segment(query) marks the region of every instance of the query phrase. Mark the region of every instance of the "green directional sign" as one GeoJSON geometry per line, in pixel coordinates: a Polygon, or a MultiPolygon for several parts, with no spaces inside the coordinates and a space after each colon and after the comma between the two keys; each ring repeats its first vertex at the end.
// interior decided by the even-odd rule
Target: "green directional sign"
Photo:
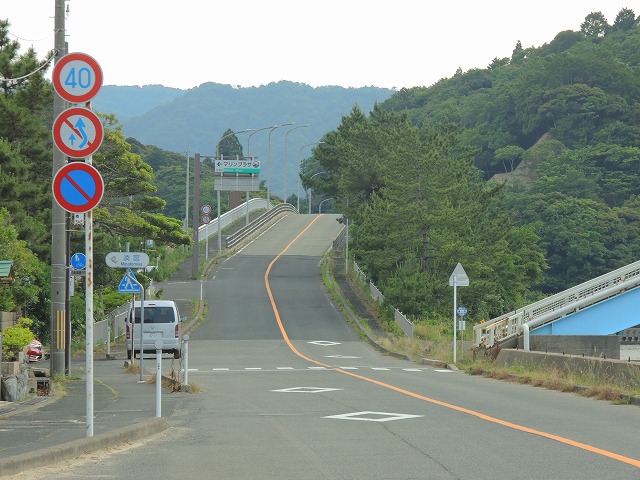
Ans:
{"type": "Polygon", "coordinates": [[[215,162],[215,172],[219,173],[256,174],[260,174],[260,162],[255,159],[246,160],[242,159],[217,159],[215,162]]]}

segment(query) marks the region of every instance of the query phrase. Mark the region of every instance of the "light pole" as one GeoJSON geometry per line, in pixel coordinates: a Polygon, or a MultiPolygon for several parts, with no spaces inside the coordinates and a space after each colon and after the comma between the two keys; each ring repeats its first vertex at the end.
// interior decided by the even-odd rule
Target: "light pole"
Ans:
{"type": "Polygon", "coordinates": [[[304,128],[310,126],[310,124],[306,124],[304,125],[300,125],[288,130],[285,135],[285,139],[284,162],[284,202],[287,202],[287,195],[288,191],[287,186],[288,177],[287,160],[287,140],[288,134],[292,131],[300,128],[304,128]]]}
{"type": "Polygon", "coordinates": [[[321,207],[323,203],[334,199],[331,196],[330,198],[324,199],[324,200],[320,202],[318,209],[318,213],[321,214],[321,207]]]}
{"type": "Polygon", "coordinates": [[[300,147],[298,157],[298,166],[297,189],[297,208],[299,214],[300,212],[300,176],[301,156],[302,150],[307,147],[326,143],[322,141],[318,142],[316,142],[307,144],[300,147]]]}
{"type": "Polygon", "coordinates": [[[185,219],[184,224],[185,234],[188,235],[188,226],[189,204],[189,151],[187,147],[186,156],[186,186],[185,219]]]}
{"type": "MultiPolygon", "coordinates": [[[[250,145],[251,137],[257,133],[261,131],[266,130],[273,127],[269,126],[257,129],[252,129],[253,133],[250,134],[247,139],[247,157],[252,159],[250,151],[250,145]]],[[[245,225],[249,225],[249,191],[247,191],[246,200],[245,225]]],[[[253,176],[255,174],[252,174],[252,178],[253,176]]]]}
{"type": "Polygon", "coordinates": [[[271,209],[270,196],[271,191],[270,172],[270,166],[271,144],[271,133],[278,128],[285,126],[293,125],[296,122],[285,123],[287,124],[278,125],[274,125],[270,130],[268,136],[268,146],[267,169],[267,209],[269,210],[271,209]]]}
{"type": "MultiPolygon", "coordinates": [[[[312,190],[310,186],[309,190],[308,199],[309,203],[308,208],[308,213],[311,214],[311,192],[312,190]]],[[[314,177],[321,174],[326,174],[325,170],[314,174],[310,177],[310,183],[314,177]]]]}

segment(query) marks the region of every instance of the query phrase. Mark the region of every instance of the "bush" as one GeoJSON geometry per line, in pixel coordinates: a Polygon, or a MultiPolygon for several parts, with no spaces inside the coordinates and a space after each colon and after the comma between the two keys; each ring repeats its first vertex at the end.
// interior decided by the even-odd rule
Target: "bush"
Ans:
{"type": "Polygon", "coordinates": [[[33,322],[30,318],[21,317],[14,326],[4,329],[2,347],[3,358],[12,361],[18,357],[18,353],[32,341],[35,337],[35,336],[31,329],[33,322]]]}

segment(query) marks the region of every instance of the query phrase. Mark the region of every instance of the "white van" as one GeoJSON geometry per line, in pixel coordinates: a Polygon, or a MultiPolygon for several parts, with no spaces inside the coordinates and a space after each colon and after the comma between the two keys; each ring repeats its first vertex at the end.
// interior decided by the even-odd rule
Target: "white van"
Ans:
{"type": "MultiPolygon", "coordinates": [[[[167,300],[145,300],[144,317],[142,336],[144,353],[156,353],[155,343],[160,339],[163,343],[162,353],[172,353],[176,359],[181,357],[181,343],[180,324],[182,320],[175,302],[167,300]]],[[[127,359],[132,359],[131,338],[133,334],[133,345],[134,353],[138,356],[140,349],[141,301],[136,301],[133,308],[128,315],[126,323],[127,359]],[[135,320],[132,331],[131,317],[134,316],[135,320]]]]}

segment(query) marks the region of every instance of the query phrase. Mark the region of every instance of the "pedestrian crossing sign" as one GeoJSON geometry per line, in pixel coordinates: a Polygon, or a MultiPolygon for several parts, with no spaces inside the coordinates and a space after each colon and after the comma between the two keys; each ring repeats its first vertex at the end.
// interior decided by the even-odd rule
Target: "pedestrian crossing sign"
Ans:
{"type": "Polygon", "coordinates": [[[132,294],[141,293],[141,289],[140,285],[136,283],[137,280],[132,270],[127,268],[127,271],[123,277],[119,285],[118,289],[119,293],[127,293],[132,294]]]}

